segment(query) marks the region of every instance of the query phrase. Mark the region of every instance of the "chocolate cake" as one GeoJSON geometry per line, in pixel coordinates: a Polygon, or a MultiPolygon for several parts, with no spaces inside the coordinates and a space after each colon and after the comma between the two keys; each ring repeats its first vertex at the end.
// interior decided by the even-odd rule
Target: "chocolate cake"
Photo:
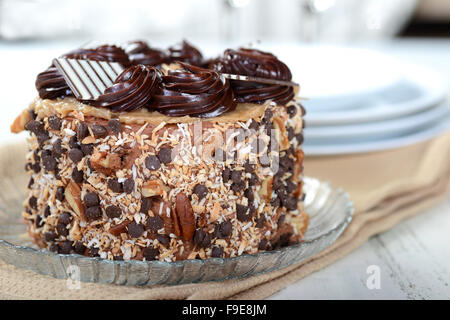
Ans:
{"type": "Polygon", "coordinates": [[[155,260],[170,261],[216,257],[232,257],[280,248],[300,242],[308,226],[308,217],[303,210],[302,173],[303,168],[302,135],[304,110],[297,97],[298,85],[293,82],[289,68],[272,54],[253,49],[228,49],[219,57],[206,61],[198,49],[185,42],[166,50],[154,49],[141,40],[120,47],[111,45],[78,49],[54,59],[50,67],[36,77],[36,86],[39,96],[17,118],[11,126],[12,132],[29,131],[26,171],[30,177],[23,215],[28,224],[29,235],[38,246],[62,254],[74,253],[117,260],[155,260]]]}

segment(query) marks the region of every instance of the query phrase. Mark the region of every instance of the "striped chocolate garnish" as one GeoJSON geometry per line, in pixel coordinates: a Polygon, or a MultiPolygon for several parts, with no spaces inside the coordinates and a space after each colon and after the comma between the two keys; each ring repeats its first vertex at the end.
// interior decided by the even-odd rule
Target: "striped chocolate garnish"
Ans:
{"type": "Polygon", "coordinates": [[[53,59],[53,64],[63,76],[76,98],[80,100],[95,100],[104,93],[106,89],[112,86],[114,82],[124,69],[120,63],[115,62],[103,61],[85,60],[62,58],[53,59]]]}

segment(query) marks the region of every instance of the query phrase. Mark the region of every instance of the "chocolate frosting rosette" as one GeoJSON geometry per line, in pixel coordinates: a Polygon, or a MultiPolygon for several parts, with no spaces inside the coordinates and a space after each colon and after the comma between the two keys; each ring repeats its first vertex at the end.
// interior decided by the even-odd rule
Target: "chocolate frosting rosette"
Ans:
{"type": "MultiPolygon", "coordinates": [[[[269,79],[288,81],[292,81],[292,75],[288,67],[275,56],[273,54],[254,49],[249,49],[241,48],[237,50],[228,49],[224,52],[223,57],[212,67],[219,71],[231,74],[257,77],[269,79]]],[[[268,100],[270,100],[283,105],[293,99],[294,93],[292,86],[285,86],[277,84],[268,84],[248,81],[231,80],[231,85],[236,96],[238,102],[256,103],[261,104],[268,100]]]]}
{"type": "Polygon", "coordinates": [[[135,41],[128,44],[126,51],[131,62],[131,63],[136,64],[141,64],[151,66],[159,66],[164,63],[168,62],[168,55],[161,50],[154,48],[150,47],[146,42],[142,41],[135,41]]]}
{"type": "Polygon", "coordinates": [[[169,70],[167,74],[162,77],[162,81],[160,86],[155,93],[152,99],[151,108],[169,116],[183,116],[187,115],[205,118],[218,116],[223,113],[236,109],[236,101],[233,92],[230,87],[229,81],[220,76],[217,72],[210,70],[179,62],[181,69],[169,70]]]}
{"type": "Polygon", "coordinates": [[[189,64],[197,66],[203,66],[204,62],[203,56],[199,50],[186,41],[185,40],[181,43],[173,46],[168,49],[169,53],[169,62],[173,62],[180,61],[189,64]]]}

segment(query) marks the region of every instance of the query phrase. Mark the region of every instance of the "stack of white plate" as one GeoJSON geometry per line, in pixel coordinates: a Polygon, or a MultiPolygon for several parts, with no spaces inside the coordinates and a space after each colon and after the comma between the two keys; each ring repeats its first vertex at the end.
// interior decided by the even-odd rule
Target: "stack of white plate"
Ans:
{"type": "Polygon", "coordinates": [[[406,64],[369,50],[335,48],[334,47],[302,49],[302,60],[294,67],[296,74],[301,74],[299,81],[302,85],[301,96],[306,98],[303,103],[307,112],[305,119],[306,127],[304,131],[305,139],[304,150],[307,155],[343,154],[376,151],[404,146],[429,139],[450,128],[450,117],[449,106],[446,101],[448,90],[446,82],[434,72],[416,65],[406,64]]]}

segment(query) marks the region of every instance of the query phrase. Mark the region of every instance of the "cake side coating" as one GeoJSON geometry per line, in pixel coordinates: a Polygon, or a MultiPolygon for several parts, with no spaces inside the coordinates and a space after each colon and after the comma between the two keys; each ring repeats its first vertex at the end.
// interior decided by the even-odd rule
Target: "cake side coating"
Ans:
{"type": "Polygon", "coordinates": [[[23,127],[31,132],[26,167],[30,175],[30,195],[25,204],[24,218],[28,221],[30,235],[39,246],[61,253],[77,253],[111,259],[126,259],[174,261],[184,259],[216,257],[230,257],[272,249],[299,242],[307,228],[308,216],[303,212],[301,179],[303,156],[301,148],[304,110],[296,100],[281,106],[269,101],[260,105],[238,105],[236,109],[217,118],[195,119],[188,117],[167,117],[155,112],[129,112],[125,114],[114,114],[107,110],[84,105],[71,98],[53,100],[38,99],[16,121],[13,130],[20,131],[23,127]]]}

